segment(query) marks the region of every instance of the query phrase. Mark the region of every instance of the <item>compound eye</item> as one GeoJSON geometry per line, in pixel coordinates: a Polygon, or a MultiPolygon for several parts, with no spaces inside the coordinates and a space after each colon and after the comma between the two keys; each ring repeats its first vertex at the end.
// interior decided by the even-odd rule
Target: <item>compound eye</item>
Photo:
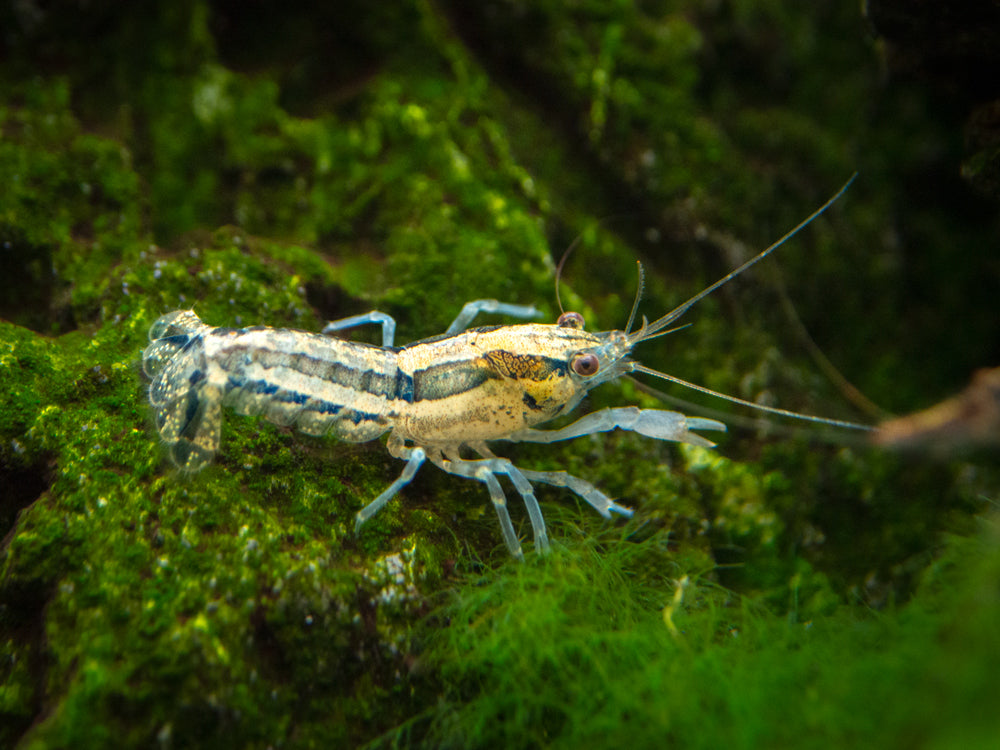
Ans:
{"type": "Polygon", "coordinates": [[[571,366],[574,372],[581,376],[588,377],[597,373],[599,368],[599,361],[597,356],[591,353],[579,354],[574,357],[571,362],[571,366]]]}
{"type": "Polygon", "coordinates": [[[557,326],[576,329],[583,329],[585,324],[584,318],[580,313],[574,312],[563,312],[557,320],[557,326]]]}

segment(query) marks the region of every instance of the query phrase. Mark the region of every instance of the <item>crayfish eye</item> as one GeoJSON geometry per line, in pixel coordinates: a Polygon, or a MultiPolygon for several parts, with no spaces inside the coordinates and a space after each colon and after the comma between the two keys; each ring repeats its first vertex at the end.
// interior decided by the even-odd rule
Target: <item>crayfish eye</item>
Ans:
{"type": "Polygon", "coordinates": [[[575,312],[565,312],[561,314],[557,320],[557,325],[561,327],[571,328],[583,330],[585,323],[583,316],[579,313],[575,312]]]}
{"type": "Polygon", "coordinates": [[[596,374],[599,368],[599,361],[597,356],[591,353],[577,354],[571,361],[571,366],[574,372],[581,376],[588,377],[596,374]]]}

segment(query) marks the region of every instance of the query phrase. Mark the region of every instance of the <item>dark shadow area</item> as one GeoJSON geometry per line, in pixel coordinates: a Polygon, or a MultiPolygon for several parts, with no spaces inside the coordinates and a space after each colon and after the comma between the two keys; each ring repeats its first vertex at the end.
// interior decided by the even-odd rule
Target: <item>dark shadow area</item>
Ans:
{"type": "Polygon", "coordinates": [[[19,512],[39,498],[49,485],[42,466],[38,465],[23,467],[10,467],[0,460],[0,495],[0,537],[5,538],[2,547],[6,547],[6,538],[15,526],[19,512]]]}
{"type": "Polygon", "coordinates": [[[373,4],[357,0],[336,3],[308,2],[292,6],[257,0],[221,0],[213,3],[209,24],[221,61],[237,70],[251,72],[266,70],[280,81],[280,105],[300,116],[313,116],[329,106],[336,106],[354,97],[388,58],[398,56],[418,35],[402,34],[400,30],[420,24],[416,6],[408,8],[399,4],[373,4]],[[287,39],[295,39],[295,45],[288,45],[287,39]]]}
{"type": "Polygon", "coordinates": [[[9,226],[0,224],[0,303],[0,318],[45,335],[54,335],[73,330],[77,327],[72,310],[68,304],[60,304],[57,280],[53,273],[52,254],[51,248],[32,244],[26,241],[18,230],[9,226]]]}
{"type": "MultiPolygon", "coordinates": [[[[52,594],[51,587],[37,580],[4,581],[0,587],[0,638],[16,643],[17,660],[5,660],[0,665],[0,684],[30,689],[30,697],[20,702],[23,710],[15,712],[0,711],[0,747],[14,747],[42,716],[44,711],[46,678],[49,659],[45,641],[45,608],[52,594]],[[29,675],[27,680],[10,679],[16,671],[29,675]]],[[[7,547],[6,538],[0,548],[7,547]]]]}

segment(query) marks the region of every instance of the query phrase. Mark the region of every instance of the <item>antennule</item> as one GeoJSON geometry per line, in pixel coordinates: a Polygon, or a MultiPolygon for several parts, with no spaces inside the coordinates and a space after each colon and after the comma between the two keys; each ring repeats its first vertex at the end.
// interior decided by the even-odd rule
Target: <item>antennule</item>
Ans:
{"type": "Polygon", "coordinates": [[[630,332],[636,316],[644,288],[644,271],[641,262],[637,260],[638,280],[635,298],[625,330],[625,335],[628,336],[630,332]]]}
{"type": "Polygon", "coordinates": [[[687,311],[690,307],[766,257],[790,239],[825,211],[842,196],[858,175],[856,171],[843,186],[828,200],[805,219],[767,248],[719,280],[654,322],[644,329],[640,329],[632,339],[633,344],[646,339],[669,325],[687,311]]]}

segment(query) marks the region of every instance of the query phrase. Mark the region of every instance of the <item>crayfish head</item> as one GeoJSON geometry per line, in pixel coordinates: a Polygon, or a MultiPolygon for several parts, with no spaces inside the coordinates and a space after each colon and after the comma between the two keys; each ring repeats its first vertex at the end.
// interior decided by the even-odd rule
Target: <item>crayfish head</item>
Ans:
{"type": "Polygon", "coordinates": [[[556,324],[561,328],[570,328],[579,332],[579,336],[569,339],[570,346],[566,349],[567,365],[567,374],[580,389],[585,391],[632,371],[632,361],[627,357],[632,345],[628,335],[621,331],[613,331],[594,333],[583,332],[584,321],[580,313],[568,312],[562,314],[556,324]]]}

